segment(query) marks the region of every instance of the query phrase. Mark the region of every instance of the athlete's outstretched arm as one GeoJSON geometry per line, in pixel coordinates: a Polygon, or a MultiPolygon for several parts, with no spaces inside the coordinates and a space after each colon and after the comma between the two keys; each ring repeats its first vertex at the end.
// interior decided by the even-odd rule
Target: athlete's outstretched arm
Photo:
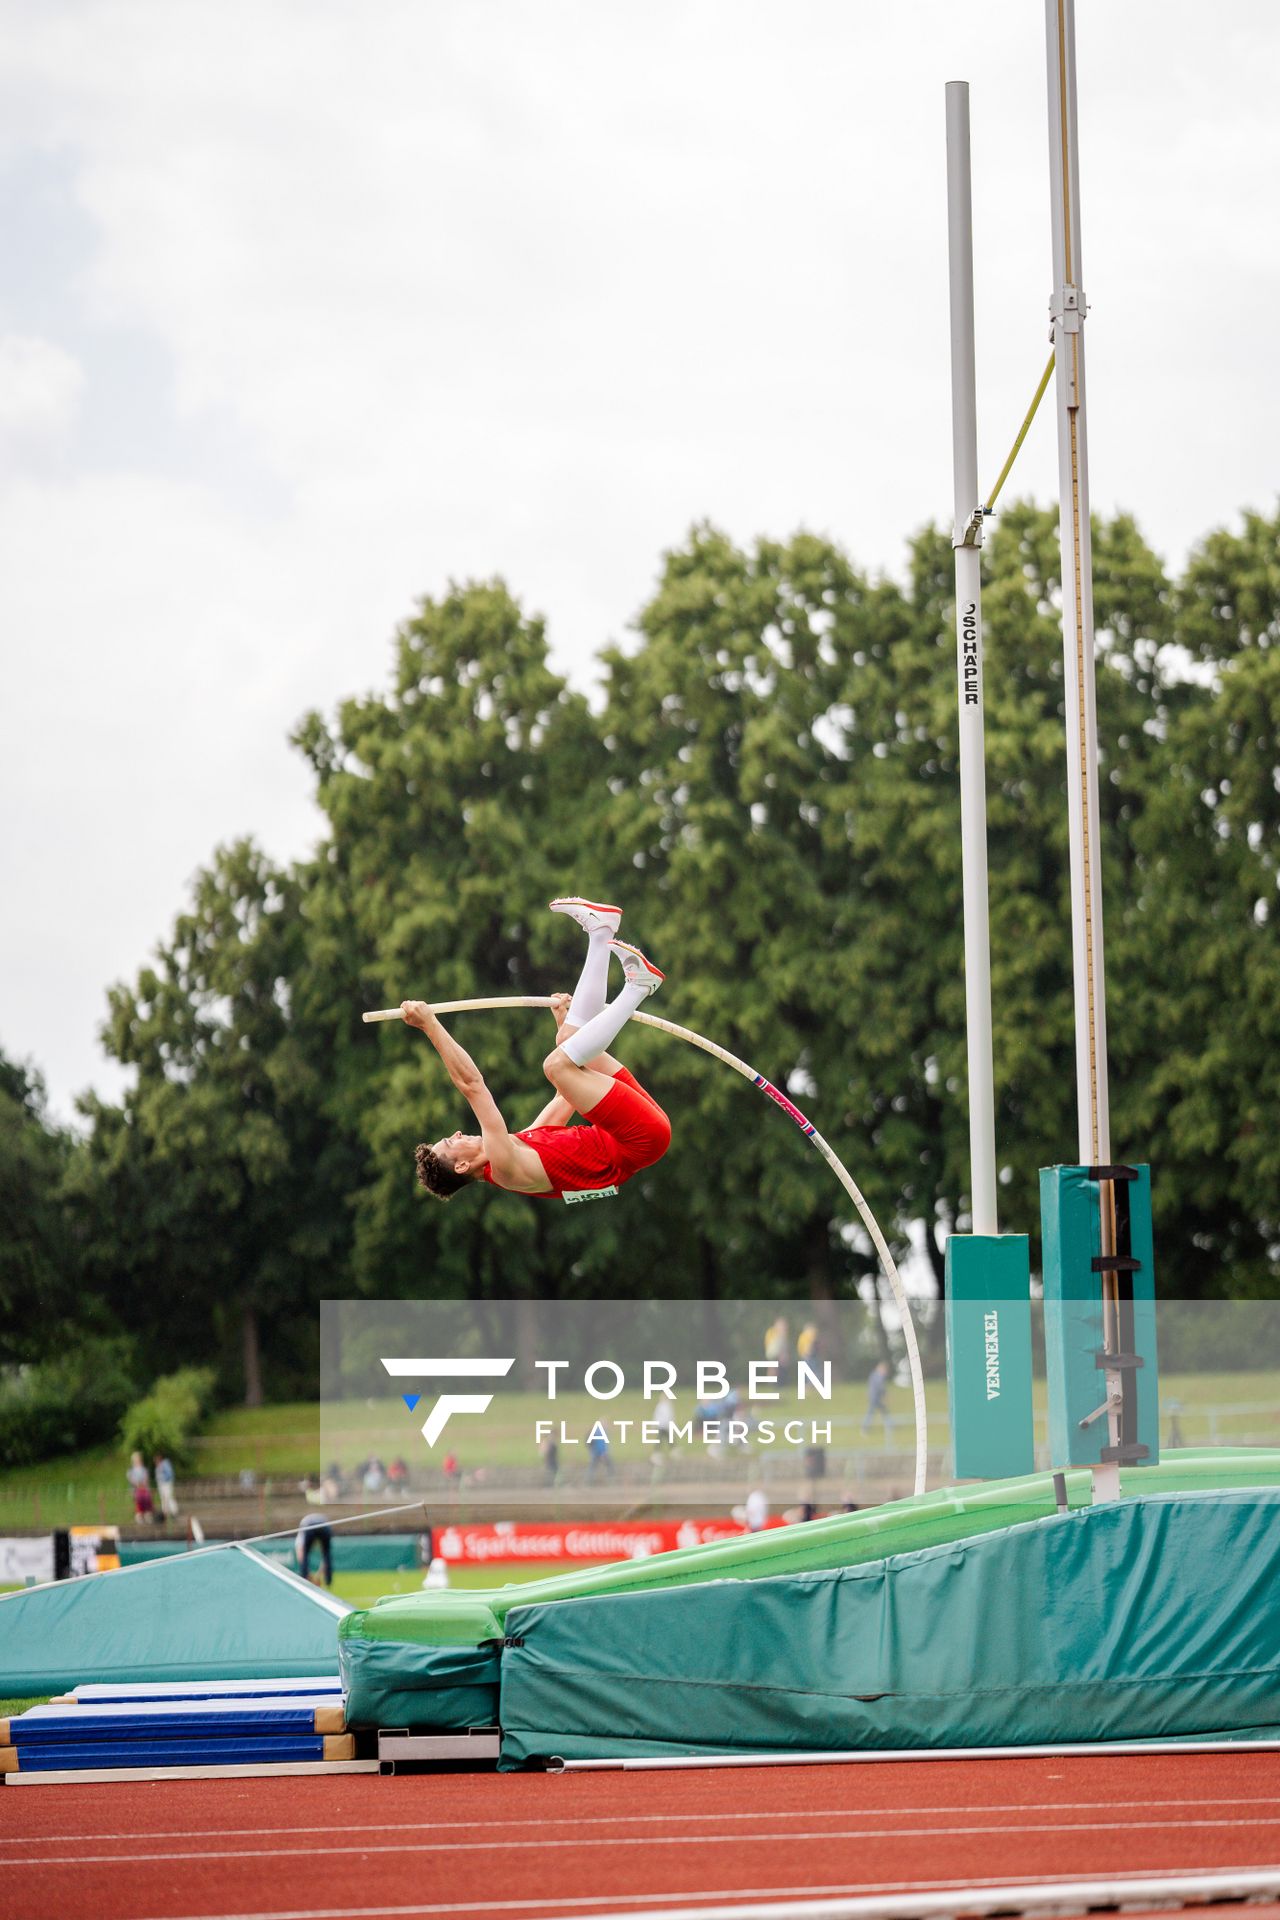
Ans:
{"type": "Polygon", "coordinates": [[[536,1154],[523,1143],[513,1138],[473,1058],[446,1031],[429,1005],[419,1001],[401,1002],[401,1014],[406,1023],[422,1031],[437,1051],[455,1088],[466,1098],[478,1123],[491,1172],[499,1184],[516,1192],[546,1191],[546,1175],[536,1154]]]}
{"type": "Polygon", "coordinates": [[[439,1054],[453,1084],[472,1106],[478,1120],[482,1118],[475,1099],[482,1095],[496,1109],[480,1071],[471,1057],[444,1028],[431,1007],[421,1001],[403,1001],[400,1010],[405,1023],[423,1032],[439,1054]]]}

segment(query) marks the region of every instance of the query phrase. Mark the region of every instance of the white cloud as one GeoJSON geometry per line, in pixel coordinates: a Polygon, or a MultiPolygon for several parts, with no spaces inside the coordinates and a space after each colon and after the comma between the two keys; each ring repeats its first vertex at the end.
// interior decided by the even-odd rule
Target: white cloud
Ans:
{"type": "Polygon", "coordinates": [[[83,369],[72,355],[48,340],[16,334],[0,334],[0,456],[13,468],[63,446],[74,424],[85,382],[83,369]]]}

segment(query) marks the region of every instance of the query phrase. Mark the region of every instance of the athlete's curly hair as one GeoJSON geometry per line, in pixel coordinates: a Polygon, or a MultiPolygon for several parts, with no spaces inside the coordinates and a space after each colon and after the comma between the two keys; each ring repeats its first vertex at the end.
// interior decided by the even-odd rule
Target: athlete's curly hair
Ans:
{"type": "Polygon", "coordinates": [[[441,1201],[448,1201],[459,1191],[471,1182],[472,1176],[458,1173],[450,1166],[429,1145],[419,1144],[415,1150],[417,1177],[421,1185],[435,1198],[441,1201]]]}

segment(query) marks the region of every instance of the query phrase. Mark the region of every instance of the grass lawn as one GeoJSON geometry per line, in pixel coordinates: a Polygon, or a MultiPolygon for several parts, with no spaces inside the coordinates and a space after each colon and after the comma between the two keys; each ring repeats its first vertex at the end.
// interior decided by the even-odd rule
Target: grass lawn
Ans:
{"type": "Polygon", "coordinates": [[[7,1469],[0,1476],[0,1527],[49,1528],[74,1524],[125,1524],[133,1518],[132,1497],[123,1477],[128,1460],[117,1447],[102,1447],[29,1466],[7,1469]]]}
{"type": "MultiPolygon", "coordinates": [[[[452,1590],[487,1590],[509,1585],[519,1585],[560,1573],[606,1562],[575,1561],[532,1562],[501,1566],[450,1566],[449,1585],[452,1590]]],[[[423,1570],[403,1572],[364,1572],[336,1573],[332,1589],[336,1596],[356,1606],[369,1606],[385,1595],[422,1591],[423,1570]]]]}
{"type": "MultiPolygon", "coordinates": [[[[127,1458],[119,1447],[105,1446],[0,1473],[0,1531],[7,1527],[40,1528],[81,1524],[128,1525],[133,1519],[132,1495],[124,1479],[127,1458]]],[[[237,1407],[216,1412],[194,1444],[193,1470],[197,1475],[234,1477],[247,1467],[262,1478],[280,1477],[295,1481],[316,1470],[319,1457],[319,1405],[303,1402],[260,1408],[237,1407]]]]}
{"type": "Polygon", "coordinates": [[[318,1470],[320,1443],[320,1420],[318,1403],[304,1402],[257,1408],[240,1407],[225,1409],[214,1416],[195,1442],[194,1471],[201,1476],[236,1475],[247,1466],[261,1477],[284,1476],[299,1478],[318,1470]]]}

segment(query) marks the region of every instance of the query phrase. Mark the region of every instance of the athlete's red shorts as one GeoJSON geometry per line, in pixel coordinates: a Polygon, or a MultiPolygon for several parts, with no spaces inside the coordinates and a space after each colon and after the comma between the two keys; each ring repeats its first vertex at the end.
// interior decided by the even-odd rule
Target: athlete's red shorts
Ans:
{"type": "MultiPolygon", "coordinates": [[[[567,1192],[597,1191],[618,1184],[658,1161],[671,1145],[671,1127],[667,1115],[626,1069],[619,1069],[606,1093],[578,1124],[537,1127],[521,1131],[515,1137],[535,1150],[550,1184],[547,1192],[531,1194],[531,1198],[557,1198],[567,1192]]],[[[486,1164],[481,1177],[492,1183],[492,1171],[486,1164]]]]}
{"type": "Polygon", "coordinates": [[[670,1121],[661,1107],[639,1084],[629,1070],[621,1068],[614,1077],[610,1091],[584,1116],[589,1125],[609,1134],[616,1145],[618,1162],[624,1179],[653,1164],[666,1153],[672,1138],[670,1121]]]}

